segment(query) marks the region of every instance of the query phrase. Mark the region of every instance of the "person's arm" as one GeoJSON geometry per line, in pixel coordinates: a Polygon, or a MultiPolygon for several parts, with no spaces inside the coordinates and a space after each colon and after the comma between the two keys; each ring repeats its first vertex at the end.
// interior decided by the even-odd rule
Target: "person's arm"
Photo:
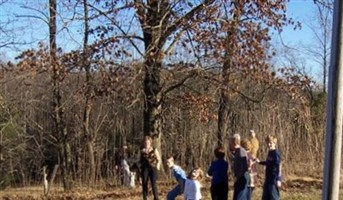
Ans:
{"type": "Polygon", "coordinates": [[[207,172],[208,175],[211,176],[213,175],[213,161],[209,167],[208,171],[207,172]]]}
{"type": "Polygon", "coordinates": [[[173,171],[174,169],[174,175],[176,180],[180,186],[181,190],[182,193],[184,190],[184,186],[187,179],[185,173],[182,168],[181,168],[178,166],[174,165],[173,171]]]}
{"type": "Polygon", "coordinates": [[[283,180],[282,173],[282,165],[280,152],[277,150],[276,149],[275,154],[274,163],[275,165],[278,169],[278,173],[276,179],[276,186],[280,188],[282,184],[282,178],[283,180]]]}
{"type": "Polygon", "coordinates": [[[178,179],[178,184],[180,185],[181,193],[184,192],[185,188],[185,184],[186,180],[184,180],[184,181],[180,179],[179,181],[178,179]]]}
{"type": "Polygon", "coordinates": [[[259,164],[262,165],[266,165],[266,161],[260,161],[257,157],[254,161],[259,164]]]}
{"type": "Polygon", "coordinates": [[[257,162],[258,164],[262,165],[266,165],[266,161],[261,161],[257,162]]]}
{"type": "Polygon", "coordinates": [[[237,164],[238,164],[237,170],[238,170],[236,175],[237,179],[238,177],[242,177],[248,169],[248,164],[247,157],[243,156],[245,157],[242,156],[242,157],[237,158],[239,159],[237,164]]]}
{"type": "Polygon", "coordinates": [[[184,200],[187,200],[187,198],[189,194],[188,195],[189,191],[188,186],[189,188],[187,180],[185,180],[184,187],[183,189],[183,186],[181,186],[182,185],[184,184],[180,184],[180,185],[181,187],[181,193],[185,194],[184,195],[184,200]]]}
{"type": "Polygon", "coordinates": [[[279,181],[283,181],[282,168],[282,161],[279,166],[279,172],[278,179],[279,181]]]}
{"type": "Polygon", "coordinates": [[[142,157],[143,150],[141,149],[138,155],[138,160],[140,164],[142,164],[143,156],[142,157]]]}

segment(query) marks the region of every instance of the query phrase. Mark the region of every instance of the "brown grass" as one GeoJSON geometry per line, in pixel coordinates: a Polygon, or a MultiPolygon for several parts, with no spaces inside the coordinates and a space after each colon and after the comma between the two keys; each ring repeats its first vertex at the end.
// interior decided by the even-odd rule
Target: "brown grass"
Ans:
{"type": "MultiPolygon", "coordinates": [[[[139,186],[135,188],[127,188],[119,186],[110,186],[94,188],[76,188],[70,192],[63,192],[62,188],[56,185],[51,192],[48,199],[53,200],[95,200],[99,199],[112,200],[142,200],[141,191],[141,187],[139,186]]],[[[283,200],[321,200],[321,190],[322,182],[321,180],[308,177],[287,177],[282,187],[281,196],[283,200]]],[[[36,187],[14,188],[8,188],[0,192],[0,198],[4,200],[41,200],[45,199],[43,195],[43,188],[38,186],[36,187]]],[[[159,181],[159,194],[161,199],[164,199],[169,190],[173,188],[173,185],[167,184],[159,181]]],[[[209,184],[207,183],[202,190],[203,200],[210,200],[209,184]]],[[[253,195],[253,200],[261,199],[261,187],[257,187],[253,195]]],[[[230,186],[229,198],[232,199],[232,186],[230,186]]],[[[343,200],[343,192],[339,198],[343,200]]],[[[176,200],[184,200],[181,196],[176,200]]]]}

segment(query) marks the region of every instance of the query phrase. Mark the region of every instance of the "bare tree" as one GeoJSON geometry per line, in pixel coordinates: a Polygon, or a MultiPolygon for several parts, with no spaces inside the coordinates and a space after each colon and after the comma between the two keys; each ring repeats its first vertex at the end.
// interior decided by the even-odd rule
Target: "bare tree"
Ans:
{"type": "MultiPolygon", "coordinates": [[[[144,115],[144,127],[143,129],[144,135],[151,135],[159,149],[161,145],[162,127],[163,118],[162,114],[163,106],[163,100],[166,94],[172,90],[181,86],[191,75],[186,77],[181,82],[169,87],[165,86],[161,74],[163,67],[163,61],[170,52],[172,48],[187,31],[197,23],[201,23],[204,18],[200,13],[208,8],[214,1],[212,0],[205,0],[198,3],[188,3],[181,1],[149,1],[135,0],[133,1],[122,1],[126,3],[121,4],[117,2],[109,1],[106,3],[108,10],[101,10],[92,5],[92,9],[99,12],[104,17],[111,22],[116,34],[112,36],[118,40],[124,38],[129,47],[123,50],[117,51],[114,55],[126,53],[134,50],[143,60],[143,71],[144,75],[143,86],[144,97],[145,99],[143,117],[144,115]],[[125,9],[127,13],[132,12],[130,23],[124,23],[120,21],[121,17],[119,13],[124,11],[125,9]]],[[[109,29],[105,29],[103,36],[107,34],[109,29]]]]}
{"type": "Polygon", "coordinates": [[[55,127],[55,132],[57,135],[57,139],[60,157],[62,171],[62,175],[63,185],[65,190],[70,190],[72,186],[71,184],[70,163],[71,159],[70,156],[70,149],[67,136],[68,136],[64,116],[64,109],[62,100],[60,84],[61,78],[64,75],[63,70],[64,72],[63,66],[60,65],[57,59],[56,31],[57,31],[56,23],[57,11],[57,7],[56,0],[49,0],[49,43],[50,63],[52,70],[51,80],[53,89],[53,96],[52,96],[55,127]]]}
{"type": "Polygon", "coordinates": [[[89,59],[90,55],[90,50],[88,46],[89,30],[89,25],[88,0],[83,0],[84,20],[84,32],[83,47],[82,68],[85,70],[86,74],[85,73],[86,78],[85,101],[83,121],[85,139],[87,143],[88,155],[90,170],[89,183],[94,183],[96,174],[96,169],[94,151],[94,146],[95,138],[94,134],[90,131],[90,116],[92,108],[92,99],[94,98],[93,78],[91,72],[91,67],[89,59]]]}
{"type": "Polygon", "coordinates": [[[316,14],[313,19],[309,24],[309,27],[312,31],[314,38],[313,42],[304,48],[311,56],[315,62],[319,64],[322,69],[322,84],[323,92],[326,93],[327,83],[328,72],[329,60],[331,45],[331,36],[332,24],[333,4],[333,0],[325,0],[321,1],[314,1],[317,9],[316,14]]]}
{"type": "MultiPolygon", "coordinates": [[[[0,49],[9,48],[15,49],[18,45],[22,45],[26,43],[22,41],[21,42],[17,34],[17,28],[16,28],[12,25],[18,20],[11,17],[9,13],[1,13],[0,24],[0,36],[1,34],[0,41],[0,49]]],[[[6,0],[0,0],[0,7],[4,7],[8,5],[5,5],[11,3],[10,1],[6,0]]]]}
{"type": "MultiPolygon", "coordinates": [[[[263,1],[245,2],[247,1],[237,1],[230,3],[224,3],[222,9],[223,13],[219,31],[225,34],[225,37],[220,41],[222,54],[218,53],[216,54],[225,56],[217,58],[222,65],[222,72],[218,116],[218,145],[223,145],[223,140],[228,132],[228,127],[234,127],[234,124],[230,123],[230,114],[232,119],[234,114],[233,110],[232,97],[237,95],[248,101],[258,102],[263,99],[257,95],[253,96],[246,95],[240,88],[244,80],[249,80],[254,82],[259,85],[270,85],[276,83],[268,63],[270,55],[268,51],[270,38],[269,33],[269,29],[281,30],[281,27],[287,24],[287,20],[284,16],[286,5],[286,1],[280,0],[275,2],[263,1]]],[[[262,89],[261,94],[264,94],[262,89]]]]}

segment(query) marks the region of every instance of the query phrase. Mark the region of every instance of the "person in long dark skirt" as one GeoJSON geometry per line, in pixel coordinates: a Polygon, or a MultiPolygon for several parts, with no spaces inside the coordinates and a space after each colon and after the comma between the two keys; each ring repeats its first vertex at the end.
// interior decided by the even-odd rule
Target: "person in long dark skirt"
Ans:
{"type": "Polygon", "coordinates": [[[279,189],[281,186],[282,177],[281,168],[281,155],[279,151],[276,147],[277,142],[277,138],[272,135],[268,135],[265,140],[269,149],[268,153],[267,158],[265,161],[261,161],[258,159],[255,161],[258,163],[265,166],[265,179],[263,187],[263,191],[262,200],[279,200],[280,198],[280,194],[279,189]]]}

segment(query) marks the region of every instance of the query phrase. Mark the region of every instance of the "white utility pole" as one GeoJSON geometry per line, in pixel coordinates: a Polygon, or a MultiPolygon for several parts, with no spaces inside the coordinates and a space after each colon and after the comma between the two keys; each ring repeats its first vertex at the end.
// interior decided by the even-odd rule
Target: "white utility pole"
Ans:
{"type": "Polygon", "coordinates": [[[342,20],[342,7],[343,1],[339,0],[335,0],[334,4],[332,40],[331,49],[331,56],[329,72],[329,80],[328,91],[327,108],[325,149],[324,176],[322,200],[339,200],[339,193],[340,177],[342,140],[343,118],[343,71],[342,34],[342,27],[343,29],[342,20]]]}

